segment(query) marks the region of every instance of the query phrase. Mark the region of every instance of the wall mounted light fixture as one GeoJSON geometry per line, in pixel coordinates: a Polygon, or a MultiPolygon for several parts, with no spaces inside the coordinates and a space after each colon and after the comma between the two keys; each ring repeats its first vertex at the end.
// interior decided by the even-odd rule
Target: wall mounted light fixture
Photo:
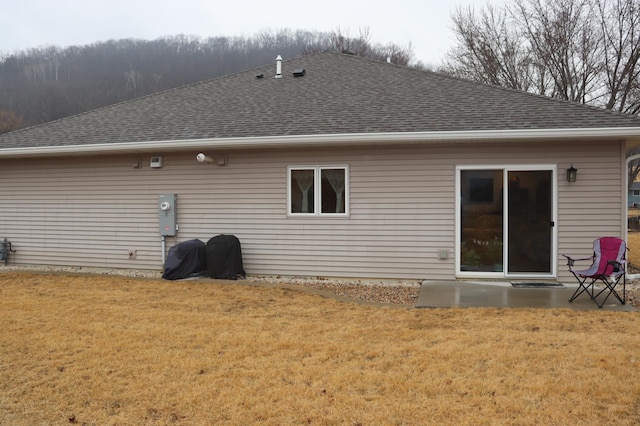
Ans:
{"type": "Polygon", "coordinates": [[[579,171],[571,165],[571,167],[567,169],[566,170],[566,176],[567,182],[576,182],[577,175],[577,171],[579,171]]]}

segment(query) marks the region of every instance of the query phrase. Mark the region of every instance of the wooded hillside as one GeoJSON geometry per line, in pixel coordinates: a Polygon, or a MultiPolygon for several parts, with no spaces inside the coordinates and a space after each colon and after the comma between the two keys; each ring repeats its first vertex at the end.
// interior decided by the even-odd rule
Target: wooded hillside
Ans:
{"type": "Polygon", "coordinates": [[[252,37],[219,37],[204,39],[183,35],[160,38],[152,41],[128,39],[106,41],[84,46],[58,47],[41,47],[4,55],[0,54],[0,133],[50,121],[129,99],[275,62],[276,55],[290,59],[304,54],[333,49],[378,59],[391,58],[394,63],[408,64],[413,55],[410,48],[402,48],[392,44],[371,46],[367,32],[352,38],[339,32],[328,33],[282,30],[275,32],[264,32],[252,37]]]}

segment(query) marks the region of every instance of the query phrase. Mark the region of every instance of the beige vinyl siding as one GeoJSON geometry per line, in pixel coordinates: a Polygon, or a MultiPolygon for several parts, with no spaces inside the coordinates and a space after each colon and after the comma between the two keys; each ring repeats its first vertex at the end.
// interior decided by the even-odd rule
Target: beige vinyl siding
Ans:
{"type": "MultiPolygon", "coordinates": [[[[575,149],[569,151],[566,155],[578,170],[577,182],[570,184],[563,178],[559,186],[559,196],[558,220],[561,232],[558,244],[558,252],[583,257],[589,256],[592,252],[591,248],[594,239],[605,236],[612,236],[626,238],[623,219],[626,215],[626,195],[624,191],[624,182],[626,178],[624,144],[608,145],[601,143],[576,144],[575,149]]],[[[559,261],[560,278],[571,279],[566,270],[566,260],[560,256],[559,261]]]]}
{"type": "MultiPolygon", "coordinates": [[[[161,269],[161,239],[158,228],[158,194],[177,193],[178,238],[167,237],[167,248],[176,242],[196,238],[206,241],[219,233],[235,234],[242,242],[244,266],[248,274],[271,274],[376,278],[455,279],[455,174],[457,165],[478,165],[545,164],[558,166],[558,253],[587,254],[592,239],[604,234],[621,235],[622,182],[621,143],[581,143],[569,144],[465,144],[391,147],[253,151],[224,151],[228,156],[228,166],[196,163],[195,152],[163,153],[164,168],[149,169],[149,155],[133,155],[38,159],[0,160],[0,237],[8,237],[18,251],[10,260],[15,263],[161,269]],[[348,165],[350,186],[349,217],[287,217],[287,166],[348,165]],[[578,170],[578,181],[570,186],[564,178],[564,170],[572,163],[578,170]],[[450,258],[439,261],[437,252],[446,250],[450,258]],[[136,260],[128,259],[128,250],[137,250],[136,260]],[[141,168],[131,167],[139,157],[141,168]]],[[[560,277],[566,278],[563,260],[558,257],[560,277]]]]}

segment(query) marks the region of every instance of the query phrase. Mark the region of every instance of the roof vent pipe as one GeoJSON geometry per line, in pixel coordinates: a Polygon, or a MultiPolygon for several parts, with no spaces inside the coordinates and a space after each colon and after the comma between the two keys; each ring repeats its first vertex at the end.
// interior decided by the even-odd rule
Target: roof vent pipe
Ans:
{"type": "Polygon", "coordinates": [[[282,78],[282,58],[279,54],[276,58],[276,74],[274,78],[282,78]]]}

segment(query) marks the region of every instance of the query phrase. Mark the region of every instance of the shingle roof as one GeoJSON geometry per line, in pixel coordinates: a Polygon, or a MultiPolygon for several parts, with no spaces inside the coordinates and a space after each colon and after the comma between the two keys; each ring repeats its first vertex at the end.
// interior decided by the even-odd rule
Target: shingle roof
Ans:
{"type": "Polygon", "coordinates": [[[283,77],[275,80],[275,63],[266,66],[124,102],[45,124],[0,135],[0,148],[43,147],[136,142],[292,135],[316,135],[403,132],[433,132],[450,131],[640,127],[640,118],[610,111],[521,92],[462,80],[442,75],[343,54],[326,52],[283,61],[283,77]],[[293,69],[306,69],[304,77],[293,77],[293,69]]]}

